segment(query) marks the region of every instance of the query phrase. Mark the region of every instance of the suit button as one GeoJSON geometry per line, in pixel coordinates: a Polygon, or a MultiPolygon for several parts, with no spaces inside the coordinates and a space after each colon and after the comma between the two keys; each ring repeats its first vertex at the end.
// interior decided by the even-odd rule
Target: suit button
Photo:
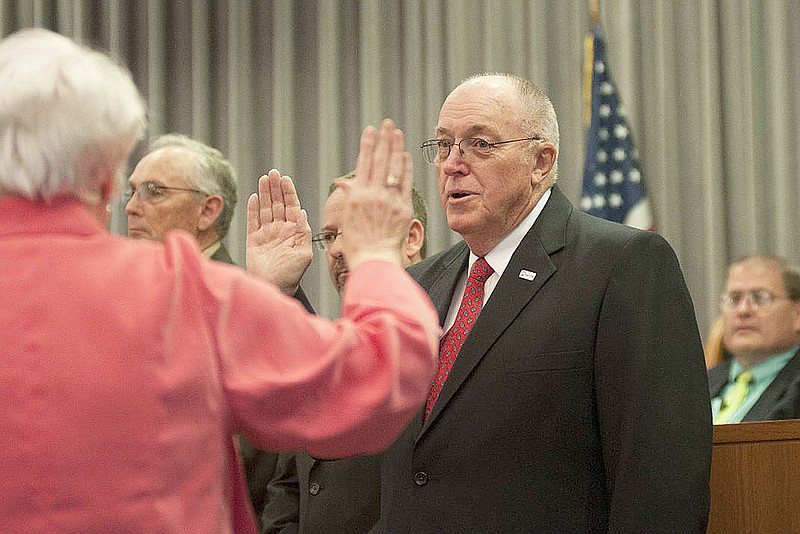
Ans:
{"type": "Polygon", "coordinates": [[[309,493],[312,495],[316,495],[318,494],[320,490],[320,486],[318,483],[314,482],[310,484],[309,489],[309,493]]]}
{"type": "Polygon", "coordinates": [[[414,474],[414,481],[416,485],[421,486],[422,486],[426,485],[428,481],[428,477],[427,473],[421,471],[414,474]]]}

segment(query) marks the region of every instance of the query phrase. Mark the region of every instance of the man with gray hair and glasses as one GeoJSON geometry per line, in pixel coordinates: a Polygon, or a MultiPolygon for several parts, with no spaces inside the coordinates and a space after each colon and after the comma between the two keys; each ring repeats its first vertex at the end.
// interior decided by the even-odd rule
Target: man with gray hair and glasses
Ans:
{"type": "Polygon", "coordinates": [[[466,79],[445,98],[431,139],[421,144],[423,158],[434,166],[440,201],[449,227],[464,240],[408,269],[410,273],[430,295],[446,333],[440,340],[439,372],[431,385],[426,407],[384,455],[381,493],[383,534],[454,532],[706,533],[712,429],[702,346],[690,297],[674,251],[661,236],[592,217],[575,209],[557,185],[558,123],[554,107],[543,91],[527,80],[508,74],[481,74],[466,79]]]}
{"type": "Polygon", "coordinates": [[[186,230],[195,237],[206,256],[219,261],[233,263],[222,241],[227,233],[237,201],[236,177],[232,167],[220,151],[186,136],[177,134],[167,134],[152,140],[146,154],[139,162],[130,178],[126,209],[128,216],[128,234],[132,237],[162,241],[168,231],[175,229],[186,230]]]}
{"type": "MultiPolygon", "coordinates": [[[[234,263],[222,240],[227,234],[237,200],[236,176],[232,166],[220,151],[201,142],[180,134],[165,134],[151,140],[147,152],[136,166],[129,180],[126,210],[128,217],[128,233],[130,237],[163,241],[169,231],[180,229],[189,232],[197,241],[204,256],[217,261],[230,264],[234,263]]],[[[277,458],[277,453],[259,450],[242,438],[240,445],[251,503],[254,510],[261,511],[266,504],[267,486],[273,475],[277,458]]],[[[293,296],[310,312],[315,312],[299,284],[293,296]]]]}
{"type": "Polygon", "coordinates": [[[734,262],[729,269],[725,292],[721,297],[723,320],[723,344],[733,357],[709,370],[709,386],[715,424],[800,418],[800,316],[800,271],[778,255],[759,255],[746,256],[734,262]]]}

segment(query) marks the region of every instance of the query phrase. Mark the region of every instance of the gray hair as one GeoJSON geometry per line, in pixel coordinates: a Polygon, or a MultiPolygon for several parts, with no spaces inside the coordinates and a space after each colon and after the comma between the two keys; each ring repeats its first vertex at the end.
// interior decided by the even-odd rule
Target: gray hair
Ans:
{"type": "Polygon", "coordinates": [[[233,167],[220,151],[201,142],[181,134],[166,134],[153,138],[148,147],[148,154],[156,150],[167,147],[182,147],[191,151],[195,156],[195,167],[193,175],[189,177],[194,187],[206,194],[217,195],[223,199],[223,208],[215,224],[216,231],[220,238],[224,238],[228,232],[237,201],[237,180],[233,167]]]}
{"type": "Polygon", "coordinates": [[[461,83],[474,83],[486,78],[497,77],[507,80],[515,88],[520,104],[517,118],[523,129],[529,137],[537,137],[554,145],[556,149],[556,159],[550,172],[552,185],[557,181],[558,160],[557,159],[560,139],[559,128],[556,112],[550,99],[540,87],[530,81],[515,75],[504,73],[482,73],[470,76],[461,83]]]}
{"type": "Polygon", "coordinates": [[[81,45],[63,36],[44,29],[24,29],[0,41],[0,85],[2,92],[0,103],[0,191],[31,199],[49,200],[60,194],[74,195],[86,201],[99,202],[102,183],[94,183],[99,176],[87,171],[95,167],[117,165],[119,173],[135,143],[142,137],[146,124],[145,104],[128,71],[104,54],[81,45]]]}

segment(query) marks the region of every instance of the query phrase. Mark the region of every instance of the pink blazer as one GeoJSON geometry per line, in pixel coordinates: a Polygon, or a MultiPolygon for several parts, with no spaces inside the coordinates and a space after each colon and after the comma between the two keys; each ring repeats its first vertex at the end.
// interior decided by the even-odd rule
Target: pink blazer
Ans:
{"type": "Polygon", "coordinates": [[[0,521],[3,533],[72,532],[199,533],[256,532],[231,435],[240,431],[256,446],[270,450],[305,450],[321,458],[376,453],[389,445],[425,400],[434,370],[439,330],[437,315],[426,295],[401,268],[382,262],[365,263],[351,273],[342,304],[342,320],[332,322],[307,314],[300,304],[237,268],[203,259],[190,235],[172,233],[164,245],[130,240],[107,232],[78,204],[64,199],[49,206],[12,198],[0,198],[0,431],[0,521]]]}

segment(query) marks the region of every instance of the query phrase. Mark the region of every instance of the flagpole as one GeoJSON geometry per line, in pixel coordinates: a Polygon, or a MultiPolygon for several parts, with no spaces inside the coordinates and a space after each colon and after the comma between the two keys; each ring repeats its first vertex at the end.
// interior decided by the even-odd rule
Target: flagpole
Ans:
{"type": "Polygon", "coordinates": [[[591,16],[591,23],[592,27],[599,27],[601,22],[600,19],[600,11],[599,0],[588,0],[590,14],[591,16]]]}
{"type": "Polygon", "coordinates": [[[591,26],[590,31],[586,36],[584,40],[584,62],[582,92],[582,121],[585,129],[589,128],[591,120],[592,96],[592,76],[594,65],[594,29],[599,27],[600,22],[599,15],[599,0],[588,0],[588,5],[591,17],[591,26]]]}

